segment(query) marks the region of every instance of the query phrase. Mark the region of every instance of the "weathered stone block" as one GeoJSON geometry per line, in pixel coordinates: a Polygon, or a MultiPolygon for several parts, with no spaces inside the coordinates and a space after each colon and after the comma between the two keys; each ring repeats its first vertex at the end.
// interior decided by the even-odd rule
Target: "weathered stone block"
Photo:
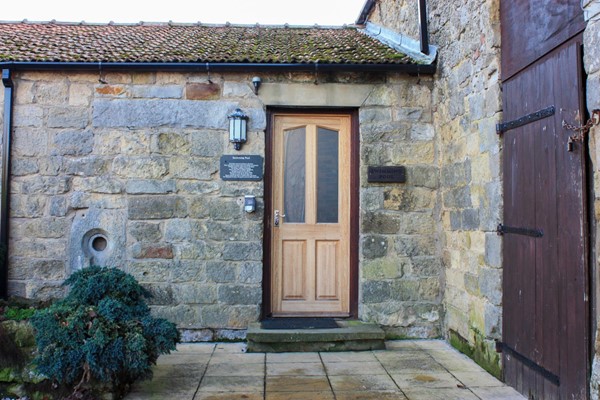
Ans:
{"type": "Polygon", "coordinates": [[[230,220],[239,218],[243,212],[242,208],[235,198],[218,198],[210,201],[209,210],[209,217],[214,220],[219,221],[230,220]]]}
{"type": "Polygon", "coordinates": [[[376,212],[364,212],[362,218],[362,224],[361,231],[364,233],[395,234],[399,233],[400,223],[395,216],[390,215],[376,212]]]}
{"type": "Polygon", "coordinates": [[[220,261],[209,261],[206,265],[206,274],[208,279],[213,282],[220,283],[231,283],[235,282],[236,278],[236,266],[231,263],[220,261]]]}
{"type": "Polygon", "coordinates": [[[471,160],[467,158],[464,162],[454,163],[447,165],[443,166],[441,170],[441,178],[442,185],[447,186],[445,187],[463,186],[467,184],[471,181],[471,160]]]}
{"type": "Polygon", "coordinates": [[[13,127],[42,127],[43,121],[43,108],[35,105],[22,105],[14,107],[13,114],[13,127]]]}
{"type": "Polygon", "coordinates": [[[128,268],[127,272],[130,274],[140,282],[146,283],[153,282],[169,282],[170,267],[166,261],[154,260],[145,260],[143,261],[132,261],[128,263],[128,268]]]}
{"type": "Polygon", "coordinates": [[[15,127],[13,137],[12,149],[15,156],[25,156],[23,157],[40,156],[45,155],[48,147],[48,139],[46,130],[33,129],[29,128],[19,128],[15,127]]]}
{"type": "Polygon", "coordinates": [[[58,80],[54,78],[49,82],[36,82],[33,87],[35,102],[39,104],[50,105],[66,105],[68,102],[68,86],[66,80],[58,80]]]}
{"type": "Polygon", "coordinates": [[[64,196],[52,196],[50,199],[50,203],[49,210],[50,216],[61,217],[66,216],[68,211],[67,200],[64,196]]]}
{"type": "Polygon", "coordinates": [[[496,268],[501,268],[502,264],[502,237],[494,233],[486,233],[485,238],[485,254],[484,259],[486,263],[490,266],[496,268]]]}
{"type": "Polygon", "coordinates": [[[401,278],[404,274],[405,269],[408,269],[410,265],[410,260],[406,258],[388,257],[390,258],[378,258],[378,259],[366,262],[362,266],[362,276],[364,280],[375,280],[394,279],[401,278]]]}
{"type": "Polygon", "coordinates": [[[240,98],[249,98],[254,96],[254,92],[249,83],[243,83],[237,82],[225,81],[223,87],[223,97],[240,98]]]}
{"type": "Polygon", "coordinates": [[[152,219],[164,219],[180,217],[185,217],[187,214],[187,206],[185,200],[179,196],[163,195],[159,195],[155,196],[137,196],[128,198],[129,220],[152,219]]]}
{"type": "Polygon", "coordinates": [[[65,279],[66,273],[65,261],[61,259],[34,259],[19,257],[12,257],[9,262],[8,279],[13,280],[47,280],[56,281],[65,279]]]}
{"type": "Polygon", "coordinates": [[[150,296],[147,300],[148,305],[169,305],[176,304],[175,301],[173,292],[174,292],[172,285],[168,284],[149,283],[145,283],[141,285],[150,292],[150,296]]]}
{"type": "Polygon", "coordinates": [[[192,232],[195,228],[195,223],[188,219],[170,219],[165,222],[165,239],[169,242],[177,242],[188,241],[193,237],[192,232]]]}
{"type": "Polygon", "coordinates": [[[477,230],[480,224],[479,215],[479,209],[468,208],[470,209],[464,209],[461,214],[462,224],[462,230],[477,230]]]}
{"type": "Polygon", "coordinates": [[[431,235],[403,235],[395,237],[395,249],[398,254],[410,257],[437,255],[437,241],[435,236],[431,235]]]}
{"type": "Polygon", "coordinates": [[[50,176],[41,176],[37,175],[30,178],[26,178],[21,183],[20,188],[20,192],[24,194],[44,194],[49,195],[62,194],[67,192],[70,190],[71,178],[63,176],[58,177],[50,176]]]}
{"type": "Polygon", "coordinates": [[[95,88],[95,92],[100,95],[107,97],[117,97],[125,95],[127,93],[126,88],[125,86],[112,84],[113,85],[103,85],[95,88]]]}
{"type": "Polygon", "coordinates": [[[73,189],[79,191],[89,193],[116,194],[123,193],[123,185],[122,181],[113,178],[103,177],[90,177],[88,178],[75,178],[73,181],[73,189]]]}
{"type": "Polygon", "coordinates": [[[164,180],[142,179],[134,179],[132,180],[128,180],[126,184],[126,192],[129,194],[164,194],[176,192],[176,180],[164,180]]]}
{"type": "Polygon", "coordinates": [[[452,188],[448,190],[443,193],[443,203],[445,207],[452,208],[466,208],[471,207],[471,191],[469,186],[462,186],[460,187],[452,188]]]}
{"type": "Polygon", "coordinates": [[[87,84],[77,83],[71,83],[69,87],[69,99],[68,101],[70,106],[82,106],[89,107],[93,91],[91,85],[87,84]]]}
{"type": "Polygon", "coordinates": [[[221,88],[219,84],[213,83],[187,83],[185,89],[185,98],[189,100],[218,100],[221,96],[221,88]]]}
{"type": "Polygon", "coordinates": [[[384,209],[403,211],[411,211],[432,208],[435,200],[435,191],[424,188],[394,188],[384,190],[384,209]]]}
{"type": "Polygon", "coordinates": [[[84,156],[89,154],[93,151],[94,139],[94,134],[90,131],[61,131],[54,135],[53,139],[53,146],[51,152],[52,155],[84,156]]]}
{"type": "Polygon", "coordinates": [[[228,242],[224,244],[223,255],[223,260],[239,261],[243,261],[247,260],[258,261],[262,260],[262,252],[263,250],[261,242],[228,242]]]}
{"type": "Polygon", "coordinates": [[[208,284],[199,284],[193,283],[189,284],[183,283],[174,285],[174,298],[177,303],[190,304],[214,304],[217,299],[217,291],[216,286],[208,284]]]}
{"type": "Polygon", "coordinates": [[[134,85],[130,87],[129,92],[132,98],[141,98],[164,99],[178,99],[182,98],[183,91],[183,87],[178,85],[134,85]]]}
{"type": "Polygon", "coordinates": [[[492,305],[501,306],[502,302],[502,269],[481,268],[479,271],[479,290],[482,296],[484,296],[492,305]]]}
{"type": "Polygon", "coordinates": [[[128,234],[137,241],[144,242],[159,242],[162,238],[161,223],[133,221],[128,224],[128,234]]]}
{"type": "Polygon", "coordinates": [[[189,179],[210,180],[214,174],[218,171],[218,160],[214,159],[193,157],[172,157],[170,160],[170,172],[175,178],[189,179]]]}
{"type": "Polygon", "coordinates": [[[171,271],[170,280],[175,283],[186,282],[198,283],[199,282],[206,282],[205,273],[205,262],[198,260],[181,260],[173,263],[171,267],[171,271]]]}
{"type": "Polygon", "coordinates": [[[152,258],[153,259],[172,259],[174,255],[173,254],[173,249],[171,244],[157,243],[137,243],[132,246],[132,254],[133,258],[140,259],[152,258]]]}
{"type": "Polygon", "coordinates": [[[20,176],[31,175],[39,172],[37,161],[35,159],[25,158],[13,158],[11,164],[11,172],[13,176],[20,176]]]}
{"type": "Polygon", "coordinates": [[[243,262],[239,267],[239,275],[238,282],[245,284],[261,284],[263,277],[263,264],[260,262],[254,262],[250,261],[248,262],[243,262]]]}
{"type": "Polygon", "coordinates": [[[389,122],[392,120],[391,109],[388,107],[361,107],[359,110],[359,121],[362,125],[364,123],[381,122],[389,122]]]}
{"type": "Polygon", "coordinates": [[[168,133],[159,133],[157,140],[157,146],[158,150],[161,154],[168,155],[180,155],[189,154],[191,146],[189,135],[170,132],[168,133]]]}
{"type": "Polygon", "coordinates": [[[366,304],[375,303],[381,303],[389,300],[390,298],[392,287],[393,281],[367,281],[361,283],[362,295],[362,302],[366,304]]]}
{"type": "Polygon", "coordinates": [[[225,285],[218,286],[218,301],[223,304],[242,305],[253,305],[261,303],[262,295],[262,289],[257,286],[226,285],[225,285]]]}
{"type": "Polygon", "coordinates": [[[433,125],[429,124],[413,124],[410,129],[409,133],[411,140],[424,141],[428,141],[433,140],[435,135],[435,131],[433,125]]]}
{"type": "Polygon", "coordinates": [[[196,181],[180,180],[176,182],[177,187],[177,191],[181,193],[196,194],[205,194],[217,192],[219,189],[219,183],[215,181],[196,181]]]}
{"type": "Polygon", "coordinates": [[[35,218],[43,216],[47,202],[47,196],[31,195],[12,195],[10,205],[10,216],[14,218],[35,218]]]}
{"type": "Polygon", "coordinates": [[[69,224],[70,221],[64,218],[47,217],[45,218],[37,218],[26,222],[24,232],[27,237],[34,238],[62,238],[67,236],[69,224]]]}
{"type": "Polygon", "coordinates": [[[159,179],[168,173],[168,162],[165,158],[157,156],[140,157],[116,156],[113,162],[112,169],[114,173],[120,176],[131,178],[150,179],[159,179]]]}
{"type": "Polygon", "coordinates": [[[372,259],[376,258],[383,257],[387,254],[388,248],[388,241],[387,237],[383,236],[375,235],[370,235],[362,238],[362,254],[364,258],[368,259],[372,259]]]}
{"type": "Polygon", "coordinates": [[[201,131],[191,133],[191,154],[201,157],[214,157],[222,155],[224,151],[224,141],[228,139],[228,134],[224,132],[214,131],[201,131]]]}
{"type": "Polygon", "coordinates": [[[83,158],[63,158],[63,165],[62,169],[66,174],[84,176],[96,176],[105,174],[108,169],[108,161],[102,157],[91,155],[83,158]]]}
{"type": "Polygon", "coordinates": [[[89,109],[81,107],[55,107],[48,110],[47,126],[50,128],[77,128],[84,129],[89,123],[89,109]]]}

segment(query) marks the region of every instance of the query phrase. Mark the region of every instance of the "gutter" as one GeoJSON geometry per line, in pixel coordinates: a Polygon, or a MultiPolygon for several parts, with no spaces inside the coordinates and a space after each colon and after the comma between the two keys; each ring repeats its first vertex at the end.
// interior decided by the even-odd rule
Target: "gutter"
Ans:
{"type": "Polygon", "coordinates": [[[4,86],[4,111],[2,145],[2,170],[0,200],[0,245],[4,253],[0,265],[0,298],[5,299],[8,297],[8,268],[9,210],[10,178],[11,164],[11,153],[10,151],[11,143],[13,101],[13,83],[10,69],[2,69],[2,82],[4,86]]]}
{"type": "Polygon", "coordinates": [[[18,70],[92,70],[96,71],[115,70],[157,70],[206,72],[207,71],[276,71],[280,70],[291,71],[310,71],[379,72],[402,72],[412,74],[434,74],[436,70],[436,64],[398,64],[394,63],[366,64],[322,63],[212,63],[200,62],[186,63],[164,62],[90,62],[26,61],[5,61],[0,63],[0,68],[18,70]]]}

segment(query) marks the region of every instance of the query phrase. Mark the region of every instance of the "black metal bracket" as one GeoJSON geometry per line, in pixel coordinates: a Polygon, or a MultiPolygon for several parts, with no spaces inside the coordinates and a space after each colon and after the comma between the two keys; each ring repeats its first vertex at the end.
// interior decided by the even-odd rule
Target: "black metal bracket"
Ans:
{"type": "Polygon", "coordinates": [[[560,387],[560,378],[555,374],[541,366],[534,361],[528,358],[522,354],[513,349],[505,343],[500,341],[496,341],[496,352],[506,352],[510,356],[514,357],[515,359],[529,368],[535,371],[545,379],[555,385],[560,387]]]}
{"type": "Polygon", "coordinates": [[[500,135],[507,131],[530,123],[541,119],[546,118],[555,114],[555,106],[550,106],[546,108],[530,114],[526,115],[514,120],[502,123],[496,124],[496,133],[500,135]]]}
{"type": "Polygon", "coordinates": [[[502,224],[498,224],[496,233],[501,236],[507,233],[510,234],[515,234],[529,236],[538,238],[543,236],[543,231],[538,229],[521,228],[517,227],[512,227],[506,226],[502,224]]]}

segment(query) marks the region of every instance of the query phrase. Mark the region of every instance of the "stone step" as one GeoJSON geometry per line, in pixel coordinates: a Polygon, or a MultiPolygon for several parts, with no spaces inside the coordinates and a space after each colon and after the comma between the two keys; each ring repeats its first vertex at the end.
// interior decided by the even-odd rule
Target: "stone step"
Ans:
{"type": "Polygon", "coordinates": [[[339,328],[329,329],[262,329],[260,322],[249,324],[246,337],[248,352],[302,352],[325,351],[357,351],[385,349],[385,333],[378,325],[354,320],[341,320],[337,321],[339,328]]]}

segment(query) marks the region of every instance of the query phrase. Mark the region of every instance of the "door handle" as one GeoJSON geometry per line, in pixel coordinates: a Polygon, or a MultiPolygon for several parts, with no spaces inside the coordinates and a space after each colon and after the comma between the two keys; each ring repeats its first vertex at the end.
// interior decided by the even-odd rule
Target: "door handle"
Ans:
{"type": "Polygon", "coordinates": [[[279,226],[280,220],[280,218],[285,218],[285,214],[280,214],[280,212],[279,210],[275,210],[274,213],[274,226],[279,226]]]}

